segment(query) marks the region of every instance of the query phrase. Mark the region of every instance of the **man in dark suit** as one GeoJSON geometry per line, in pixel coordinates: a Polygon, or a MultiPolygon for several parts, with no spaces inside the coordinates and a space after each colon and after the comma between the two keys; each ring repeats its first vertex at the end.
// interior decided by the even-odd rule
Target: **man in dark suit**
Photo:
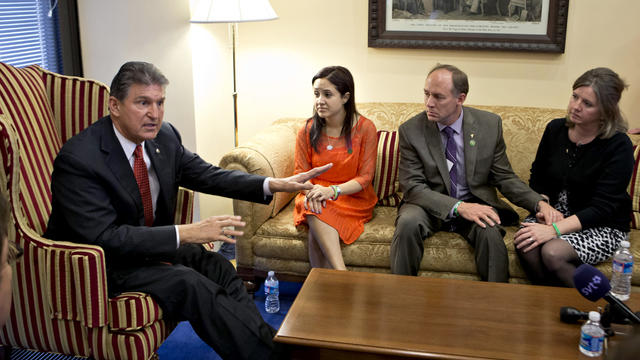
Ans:
{"type": "Polygon", "coordinates": [[[174,225],[173,220],[178,186],[206,193],[268,204],[274,192],[283,191],[292,192],[312,187],[306,181],[328,169],[330,164],[290,178],[266,178],[237,171],[227,171],[211,165],[183,146],[178,132],[170,123],[163,123],[166,79],[154,65],[142,62],[129,62],[122,66],[112,82],[109,103],[110,115],[103,118],[66,142],[55,160],[52,178],[52,211],[45,237],[94,244],[105,250],[110,295],[128,291],[140,291],[150,294],[159,304],[167,318],[189,321],[198,335],[224,358],[265,359],[272,355],[274,330],[264,322],[231,264],[219,254],[205,250],[200,244],[218,240],[232,242],[231,236],[243,234],[237,228],[245,225],[238,216],[214,216],[189,225],[174,225]]]}
{"type": "Polygon", "coordinates": [[[509,225],[518,223],[518,215],[510,206],[498,198],[496,188],[513,203],[531,211],[537,211],[542,220],[556,211],[538,194],[533,191],[515,175],[507,158],[500,117],[495,114],[463,106],[469,88],[466,74],[452,65],[438,65],[429,72],[425,83],[424,96],[426,110],[401,125],[399,129],[399,145],[400,149],[399,178],[403,199],[399,209],[391,250],[391,269],[394,274],[417,275],[423,255],[425,238],[440,230],[454,231],[460,234],[474,247],[477,270],[482,280],[505,282],[509,279],[507,250],[503,240],[505,232],[501,224],[509,225]]]}

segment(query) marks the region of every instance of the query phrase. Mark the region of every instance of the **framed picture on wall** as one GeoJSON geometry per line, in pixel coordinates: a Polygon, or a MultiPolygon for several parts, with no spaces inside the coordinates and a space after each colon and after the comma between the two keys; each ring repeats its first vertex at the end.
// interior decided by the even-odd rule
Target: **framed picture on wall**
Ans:
{"type": "Polygon", "coordinates": [[[369,47],[384,48],[405,48],[495,50],[547,52],[564,53],[569,0],[369,0],[369,24],[368,43],[369,47]]]}

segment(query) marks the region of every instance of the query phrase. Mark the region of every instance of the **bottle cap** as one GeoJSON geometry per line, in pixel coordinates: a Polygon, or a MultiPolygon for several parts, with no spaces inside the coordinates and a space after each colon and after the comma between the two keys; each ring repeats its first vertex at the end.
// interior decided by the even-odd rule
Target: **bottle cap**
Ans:
{"type": "Polygon", "coordinates": [[[268,276],[274,276],[274,271],[268,271],[268,276]]]}
{"type": "Polygon", "coordinates": [[[589,320],[592,321],[600,321],[600,313],[595,311],[590,311],[589,314],[589,320]]]}
{"type": "Polygon", "coordinates": [[[622,240],[624,241],[621,241],[620,245],[622,246],[620,247],[629,248],[630,246],[630,242],[626,240],[622,240]]]}

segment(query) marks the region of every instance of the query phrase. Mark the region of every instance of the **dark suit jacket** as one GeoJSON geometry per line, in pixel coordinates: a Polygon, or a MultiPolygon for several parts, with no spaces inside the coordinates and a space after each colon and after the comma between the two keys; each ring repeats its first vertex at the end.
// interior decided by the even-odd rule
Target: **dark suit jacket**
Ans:
{"type": "Polygon", "coordinates": [[[179,133],[173,126],[165,122],[154,140],[145,141],[145,148],[157,175],[160,186],[153,227],[145,227],[142,201],[132,169],[114,132],[111,118],[107,115],[65,143],[55,160],[52,178],[52,213],[44,236],[51,239],[99,245],[105,250],[108,267],[132,265],[147,260],[170,260],[176,251],[177,241],[173,221],[178,187],[182,186],[200,192],[250,201],[268,203],[272,197],[263,198],[263,177],[236,171],[223,170],[208,163],[182,146],[179,133]]]}
{"type": "MultiPolygon", "coordinates": [[[[518,214],[507,204],[498,198],[496,188],[511,202],[533,212],[537,204],[542,198],[517,177],[510,166],[503,137],[501,120],[498,115],[464,106],[463,119],[464,155],[466,179],[471,194],[497,210],[504,226],[518,222],[518,214]],[[475,140],[475,145],[470,145],[471,140],[475,140]]],[[[400,152],[399,175],[400,188],[403,193],[403,202],[411,203],[422,207],[428,213],[442,220],[446,219],[457,200],[449,196],[450,188],[450,179],[440,133],[436,123],[427,119],[426,112],[422,112],[399,126],[399,142],[400,152]]]]}

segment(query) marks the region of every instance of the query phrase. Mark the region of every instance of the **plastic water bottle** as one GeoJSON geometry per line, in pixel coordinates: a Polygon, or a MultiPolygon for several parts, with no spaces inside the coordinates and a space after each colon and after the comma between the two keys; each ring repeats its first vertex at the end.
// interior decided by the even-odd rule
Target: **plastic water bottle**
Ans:
{"type": "Polygon", "coordinates": [[[278,279],[274,276],[274,271],[269,271],[267,279],[265,281],[264,287],[266,296],[265,301],[265,311],[268,313],[276,313],[280,310],[279,291],[279,283],[278,279]]]}
{"type": "Polygon", "coordinates": [[[611,293],[614,296],[623,301],[629,300],[630,295],[631,281],[633,266],[633,257],[629,249],[630,245],[629,241],[625,240],[621,242],[620,248],[614,253],[612,266],[611,293]]]}
{"type": "Polygon", "coordinates": [[[600,313],[592,310],[589,314],[589,319],[581,328],[581,335],[579,349],[584,355],[591,357],[596,357],[602,355],[605,333],[600,324],[600,313]]]}

